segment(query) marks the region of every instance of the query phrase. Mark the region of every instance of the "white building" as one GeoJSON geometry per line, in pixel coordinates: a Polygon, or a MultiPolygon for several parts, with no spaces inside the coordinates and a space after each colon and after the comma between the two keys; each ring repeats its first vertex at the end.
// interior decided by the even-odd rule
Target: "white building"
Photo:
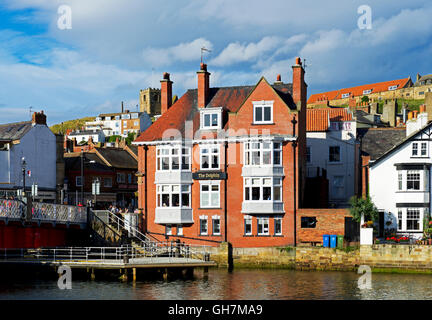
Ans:
{"type": "Polygon", "coordinates": [[[92,130],[78,130],[69,134],[70,139],[71,139],[75,138],[78,144],[79,143],[83,141],[87,142],[91,138],[94,143],[103,142],[101,143],[105,142],[105,135],[103,131],[101,130],[94,129],[92,130]]]}
{"type": "Polygon", "coordinates": [[[358,147],[356,143],[356,123],[347,108],[320,108],[320,109],[307,109],[307,177],[310,178],[316,177],[318,173],[322,174],[322,169],[326,170],[326,176],[329,181],[329,204],[337,206],[346,206],[349,200],[357,191],[358,147]]]}
{"type": "Polygon", "coordinates": [[[432,123],[427,124],[427,114],[423,106],[418,117],[410,113],[406,128],[406,138],[374,161],[370,162],[369,190],[372,200],[382,214],[384,224],[386,229],[393,229],[400,234],[409,234],[416,238],[421,238],[424,228],[424,221],[430,214],[431,185],[432,179],[430,170],[432,162],[431,157],[431,147],[432,123]]]}
{"type": "Polygon", "coordinates": [[[104,135],[107,136],[118,135],[123,137],[127,137],[129,133],[138,133],[145,131],[152,123],[150,116],[145,112],[131,112],[128,110],[124,110],[126,112],[105,114],[101,114],[96,117],[95,121],[86,122],[85,124],[86,130],[99,130],[103,131],[104,135]]]}
{"type": "Polygon", "coordinates": [[[0,125],[0,196],[15,195],[17,190],[22,190],[23,186],[23,181],[22,158],[24,157],[26,165],[25,168],[25,183],[27,192],[31,192],[31,185],[34,183],[38,185],[38,199],[49,200],[55,200],[56,196],[56,138],[54,134],[46,125],[46,116],[42,113],[34,113],[32,121],[6,124],[0,125]]]}

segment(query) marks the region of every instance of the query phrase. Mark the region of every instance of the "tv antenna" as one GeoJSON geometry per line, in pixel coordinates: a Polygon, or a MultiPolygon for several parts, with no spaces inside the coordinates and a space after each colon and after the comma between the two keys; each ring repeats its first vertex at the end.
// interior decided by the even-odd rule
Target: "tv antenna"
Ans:
{"type": "Polygon", "coordinates": [[[203,63],[203,54],[206,50],[206,52],[210,52],[212,51],[204,47],[202,47],[201,50],[201,63],[203,63]]]}

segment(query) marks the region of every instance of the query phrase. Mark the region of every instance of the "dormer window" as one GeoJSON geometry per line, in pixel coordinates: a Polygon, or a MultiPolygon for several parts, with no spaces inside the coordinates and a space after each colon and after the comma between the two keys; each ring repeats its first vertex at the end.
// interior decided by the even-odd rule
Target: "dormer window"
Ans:
{"type": "Polygon", "coordinates": [[[389,92],[391,90],[396,90],[398,87],[398,85],[392,85],[394,86],[389,86],[388,88],[389,92]]]}
{"type": "Polygon", "coordinates": [[[346,94],[342,94],[341,97],[342,98],[349,98],[350,97],[350,93],[344,93],[346,94]]]}
{"type": "Polygon", "coordinates": [[[366,89],[368,90],[363,90],[363,93],[364,95],[369,94],[372,92],[372,89],[366,89]]]}
{"type": "Polygon", "coordinates": [[[253,120],[254,124],[266,124],[273,123],[273,101],[254,101],[253,104],[253,120]]]}
{"type": "Polygon", "coordinates": [[[206,130],[222,129],[222,108],[204,108],[206,109],[200,111],[201,113],[201,129],[206,130]]]}

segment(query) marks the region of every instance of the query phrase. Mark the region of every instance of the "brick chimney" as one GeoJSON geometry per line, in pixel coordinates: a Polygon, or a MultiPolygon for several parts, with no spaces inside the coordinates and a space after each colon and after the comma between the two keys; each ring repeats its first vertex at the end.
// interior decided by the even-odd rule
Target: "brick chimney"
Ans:
{"type": "Polygon", "coordinates": [[[206,105],[208,101],[209,93],[209,83],[210,73],[207,72],[207,65],[201,62],[200,69],[197,73],[198,77],[198,108],[204,108],[206,105]]]}
{"type": "Polygon", "coordinates": [[[301,102],[301,108],[306,102],[307,86],[304,81],[304,74],[305,72],[300,58],[298,56],[295,61],[295,65],[291,67],[293,68],[293,73],[292,90],[293,94],[292,96],[295,104],[296,103],[301,102]]]}
{"type": "Polygon", "coordinates": [[[32,118],[32,124],[35,125],[35,124],[46,125],[46,114],[45,116],[42,110],[40,113],[36,112],[33,113],[32,118]]]}
{"type": "Polygon", "coordinates": [[[275,83],[274,81],[274,85],[280,84],[284,84],[283,83],[281,80],[281,76],[282,75],[278,74],[275,83]]]}
{"type": "Polygon", "coordinates": [[[171,107],[172,103],[172,81],[170,81],[170,74],[166,72],[163,75],[163,79],[159,82],[161,82],[161,114],[163,114],[171,107]]]}

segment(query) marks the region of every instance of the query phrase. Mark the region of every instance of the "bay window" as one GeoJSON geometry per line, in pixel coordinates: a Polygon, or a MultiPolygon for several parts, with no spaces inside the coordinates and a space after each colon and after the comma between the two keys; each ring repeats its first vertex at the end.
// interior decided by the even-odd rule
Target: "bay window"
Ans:
{"type": "Polygon", "coordinates": [[[169,184],[164,184],[160,185],[157,185],[157,207],[185,207],[190,208],[190,199],[191,195],[190,190],[190,185],[174,184],[173,185],[169,184]]]}
{"type": "Polygon", "coordinates": [[[266,178],[244,178],[244,201],[282,201],[282,179],[276,177],[272,178],[268,177],[266,178]]]}
{"type": "Polygon", "coordinates": [[[415,209],[409,208],[407,209],[406,224],[406,229],[409,231],[415,230],[416,231],[420,230],[420,209],[415,209]]]}
{"type": "Polygon", "coordinates": [[[407,185],[407,190],[420,190],[420,173],[416,171],[407,171],[407,178],[406,183],[407,181],[406,187],[407,185]]]}
{"type": "Polygon", "coordinates": [[[247,142],[244,144],[245,154],[245,165],[249,166],[282,165],[282,144],[278,142],[264,141],[260,142],[247,142]]]}
{"type": "Polygon", "coordinates": [[[179,145],[180,146],[158,146],[156,151],[157,167],[157,171],[164,171],[187,170],[191,170],[190,167],[190,148],[183,147],[179,145]]]}

